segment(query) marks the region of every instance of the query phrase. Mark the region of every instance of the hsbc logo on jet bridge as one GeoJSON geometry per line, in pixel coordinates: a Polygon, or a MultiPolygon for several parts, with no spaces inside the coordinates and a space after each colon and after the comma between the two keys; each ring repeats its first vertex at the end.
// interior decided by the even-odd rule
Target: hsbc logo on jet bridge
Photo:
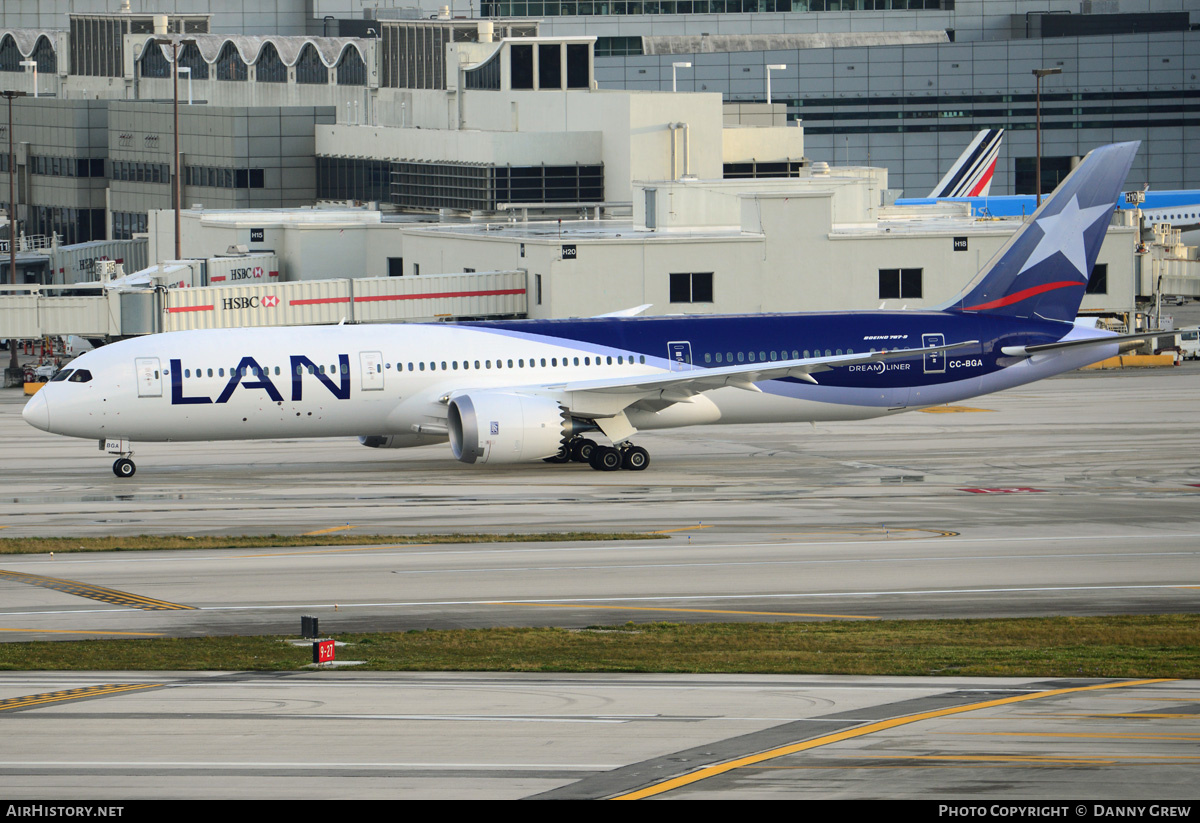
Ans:
{"type": "Polygon", "coordinates": [[[259,279],[263,277],[264,271],[261,266],[255,266],[230,269],[228,273],[228,279],[232,281],[236,280],[259,279]]]}
{"type": "Polygon", "coordinates": [[[232,310],[263,307],[275,307],[279,305],[279,298],[274,295],[267,295],[260,299],[256,296],[246,297],[239,297],[223,298],[221,307],[225,310],[232,310]]]}

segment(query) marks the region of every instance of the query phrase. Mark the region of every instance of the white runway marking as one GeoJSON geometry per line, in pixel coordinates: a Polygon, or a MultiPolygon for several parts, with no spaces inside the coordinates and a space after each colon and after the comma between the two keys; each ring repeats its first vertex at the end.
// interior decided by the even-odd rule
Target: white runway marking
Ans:
{"type": "MultiPolygon", "coordinates": [[[[781,599],[786,598],[804,599],[850,597],[978,594],[1150,590],[1188,588],[1200,585],[1200,583],[1175,583],[1169,584],[1114,586],[1029,587],[909,590],[897,590],[756,594],[714,594],[589,598],[583,597],[540,599],[517,598],[511,599],[371,602],[367,603],[303,603],[260,605],[197,606],[191,611],[239,611],[313,609],[391,608],[441,606],[472,606],[553,603],[571,604],[606,603],[676,602],[719,600],[781,599]]],[[[13,617],[33,615],[140,612],[140,610],[122,608],[106,610],[94,609],[38,611],[0,612],[0,617],[13,617]]]]}
{"type": "MultiPolygon", "coordinates": [[[[876,546],[902,542],[909,547],[928,545],[939,546],[996,543],[1028,543],[1052,541],[1070,542],[1133,541],[1140,544],[1152,537],[1159,539],[1200,539],[1200,533],[1147,532],[1139,534],[1120,535],[1102,534],[1091,535],[1027,536],[981,538],[948,537],[923,539],[906,538],[893,540],[883,537],[873,540],[811,542],[785,539],[744,543],[709,540],[687,542],[681,539],[642,542],[626,545],[588,544],[584,545],[490,549],[467,549],[429,550],[422,543],[422,551],[406,552],[399,548],[389,549],[386,553],[368,546],[361,547],[361,555],[355,554],[354,547],[328,547],[343,557],[366,556],[378,557],[396,555],[404,557],[436,556],[443,557],[472,554],[495,555],[560,552],[565,553],[587,552],[594,553],[657,550],[669,551],[680,550],[690,551],[712,548],[747,548],[789,546],[802,546],[806,548],[833,548],[851,546],[876,546]]],[[[206,556],[191,550],[180,550],[179,556],[132,557],[126,556],[96,559],[85,559],[72,553],[62,554],[56,559],[16,555],[0,557],[0,565],[78,564],[129,563],[199,560],[228,562],[231,558],[229,553],[206,556]]],[[[240,552],[238,559],[287,558],[292,561],[308,558],[322,558],[320,553],[281,548],[248,555],[245,549],[230,549],[229,552],[240,552]]],[[[720,537],[711,533],[705,534],[711,537],[720,537]]]]}

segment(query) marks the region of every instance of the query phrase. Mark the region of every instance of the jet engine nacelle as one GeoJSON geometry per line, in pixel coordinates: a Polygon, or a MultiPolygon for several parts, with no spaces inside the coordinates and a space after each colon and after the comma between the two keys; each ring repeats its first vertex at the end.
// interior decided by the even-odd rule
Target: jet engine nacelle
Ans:
{"type": "Polygon", "coordinates": [[[358,436],[360,444],[372,448],[381,448],[390,449],[409,448],[445,442],[446,436],[413,433],[415,434],[408,434],[378,435],[358,436]]]}
{"type": "Polygon", "coordinates": [[[555,400],[531,395],[497,392],[481,392],[456,396],[449,401],[448,425],[451,448],[455,458],[466,463],[509,463],[539,460],[557,454],[571,427],[571,421],[564,408],[555,400]]]}

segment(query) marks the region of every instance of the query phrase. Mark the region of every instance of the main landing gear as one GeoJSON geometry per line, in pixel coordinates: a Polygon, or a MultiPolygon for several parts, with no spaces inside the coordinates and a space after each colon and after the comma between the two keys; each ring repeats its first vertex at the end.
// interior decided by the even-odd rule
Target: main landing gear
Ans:
{"type": "Polygon", "coordinates": [[[600,445],[589,439],[577,437],[565,444],[555,456],[544,459],[549,463],[562,463],[573,462],[588,463],[593,469],[601,471],[612,471],[620,469],[640,471],[648,467],[650,458],[646,449],[626,443],[615,447],[600,445]]]}

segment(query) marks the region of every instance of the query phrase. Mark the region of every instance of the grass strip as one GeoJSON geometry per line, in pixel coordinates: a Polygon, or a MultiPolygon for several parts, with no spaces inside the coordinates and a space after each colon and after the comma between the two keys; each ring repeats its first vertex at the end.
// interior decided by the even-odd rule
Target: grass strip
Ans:
{"type": "MultiPolygon", "coordinates": [[[[967,620],[689,624],[650,623],[572,630],[556,628],[512,628],[341,634],[337,656],[340,661],[364,661],[360,669],[378,671],[648,672],[1063,677],[1200,678],[1200,614],[967,620]]],[[[311,646],[295,647],[278,637],[209,637],[201,638],[0,643],[0,670],[298,670],[311,662],[311,646]]]]}
{"type": "Polygon", "coordinates": [[[333,534],[307,535],[206,535],[196,536],[174,535],[150,535],[99,537],[34,537],[0,538],[0,554],[24,554],[112,551],[147,551],[189,549],[319,547],[329,546],[500,543],[523,542],[568,542],[665,539],[670,535],[632,532],[548,532],[511,534],[472,533],[399,535],[333,534]]]}

